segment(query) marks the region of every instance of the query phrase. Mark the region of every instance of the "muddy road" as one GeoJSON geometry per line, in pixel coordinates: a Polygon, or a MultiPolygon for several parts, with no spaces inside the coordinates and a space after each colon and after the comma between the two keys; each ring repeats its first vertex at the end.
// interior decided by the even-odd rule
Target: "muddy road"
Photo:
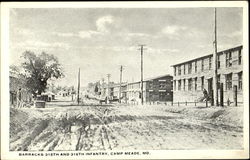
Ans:
{"type": "Polygon", "coordinates": [[[219,116],[206,119],[202,119],[192,116],[188,116],[184,114],[169,112],[162,107],[154,108],[148,108],[144,106],[65,106],[60,106],[53,106],[42,109],[34,109],[30,108],[22,109],[11,109],[10,128],[10,151],[50,151],[54,150],[58,151],[95,150],[109,150],[132,149],[159,149],[163,150],[174,149],[242,149],[243,134],[242,126],[232,125],[228,125],[224,123],[219,123],[213,120],[219,116]]]}

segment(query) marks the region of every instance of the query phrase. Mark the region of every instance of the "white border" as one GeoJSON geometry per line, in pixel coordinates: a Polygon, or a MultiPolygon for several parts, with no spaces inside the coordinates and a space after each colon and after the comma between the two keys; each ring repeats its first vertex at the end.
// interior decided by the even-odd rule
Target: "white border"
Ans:
{"type": "MultiPolygon", "coordinates": [[[[249,81],[248,68],[248,61],[249,57],[248,52],[249,51],[248,44],[249,41],[248,36],[248,6],[246,1],[229,1],[225,2],[219,1],[207,1],[191,2],[184,1],[180,2],[6,2],[1,4],[1,79],[1,148],[1,155],[2,159],[66,159],[136,159],[160,159],[164,158],[177,159],[184,158],[182,159],[224,158],[228,159],[235,158],[247,158],[249,155],[249,100],[249,86],[247,86],[249,81]],[[243,7],[243,52],[244,54],[243,65],[244,74],[243,72],[244,96],[244,150],[150,150],[150,156],[122,156],[124,157],[116,156],[89,156],[59,157],[55,156],[47,157],[26,157],[18,156],[18,152],[9,152],[9,107],[9,74],[8,69],[9,55],[8,57],[9,49],[9,31],[9,9],[12,8],[189,8],[193,7],[243,7]]],[[[52,153],[61,153],[63,152],[55,151],[52,153]]]]}

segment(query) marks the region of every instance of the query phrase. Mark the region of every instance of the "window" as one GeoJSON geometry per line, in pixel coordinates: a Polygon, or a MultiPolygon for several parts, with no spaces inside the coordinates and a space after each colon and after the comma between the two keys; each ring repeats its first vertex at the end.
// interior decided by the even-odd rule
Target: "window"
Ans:
{"type": "Polygon", "coordinates": [[[184,68],[184,72],[183,70],[185,76],[186,70],[185,63],[183,66],[184,68]]]}
{"type": "Polygon", "coordinates": [[[220,74],[218,74],[217,77],[217,87],[220,88],[220,74]]]}
{"type": "Polygon", "coordinates": [[[238,73],[238,89],[241,90],[242,90],[242,72],[238,73]]]}
{"type": "Polygon", "coordinates": [[[173,86],[174,84],[174,90],[176,90],[176,80],[172,81],[174,82],[173,86]]]}
{"type": "Polygon", "coordinates": [[[178,66],[178,75],[181,75],[181,66],[178,66]]]}
{"type": "Polygon", "coordinates": [[[194,78],[195,82],[195,90],[197,90],[197,78],[194,78]]]}
{"type": "Polygon", "coordinates": [[[204,88],[204,77],[205,76],[201,77],[201,90],[205,89],[204,88]]]}
{"type": "Polygon", "coordinates": [[[241,49],[240,49],[238,53],[238,64],[241,65],[242,64],[242,60],[241,49]]]}
{"type": "Polygon", "coordinates": [[[181,90],[181,80],[178,80],[178,90],[181,90]]]}
{"type": "Polygon", "coordinates": [[[217,68],[220,69],[220,63],[221,65],[220,60],[220,55],[218,55],[217,58],[217,68]]]}
{"type": "Polygon", "coordinates": [[[160,101],[164,101],[166,98],[166,92],[159,92],[159,99],[160,101]]]}
{"type": "Polygon", "coordinates": [[[192,78],[188,79],[188,89],[189,91],[192,90],[192,79],[190,79],[192,78]]]}
{"type": "Polygon", "coordinates": [[[232,88],[232,72],[231,74],[227,74],[226,77],[226,90],[231,90],[232,88]]]}
{"type": "Polygon", "coordinates": [[[188,73],[191,74],[192,68],[192,63],[189,63],[188,66],[188,73]]]}
{"type": "Polygon", "coordinates": [[[204,60],[202,58],[201,65],[201,71],[205,70],[204,69],[204,60]]]}
{"type": "Polygon", "coordinates": [[[197,71],[197,61],[195,61],[195,74],[197,71]]]}
{"type": "Polygon", "coordinates": [[[160,81],[159,84],[159,88],[161,89],[166,87],[166,82],[162,81],[160,81]]]}
{"type": "Polygon", "coordinates": [[[183,89],[185,92],[185,88],[186,84],[185,85],[186,80],[184,78],[183,80],[183,89]]]}
{"type": "Polygon", "coordinates": [[[174,67],[174,76],[176,76],[176,67],[174,67]]]}
{"type": "Polygon", "coordinates": [[[227,53],[226,54],[226,67],[231,67],[232,65],[232,54],[233,53],[229,52],[227,53]]]}
{"type": "Polygon", "coordinates": [[[153,88],[153,81],[149,81],[149,88],[153,88]]]}
{"type": "Polygon", "coordinates": [[[212,59],[213,58],[209,57],[209,71],[212,67],[212,59]]]}

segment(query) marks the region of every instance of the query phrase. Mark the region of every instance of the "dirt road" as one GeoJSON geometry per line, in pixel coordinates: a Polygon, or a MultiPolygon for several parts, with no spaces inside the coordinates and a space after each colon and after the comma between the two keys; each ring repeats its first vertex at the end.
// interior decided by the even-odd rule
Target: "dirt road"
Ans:
{"type": "Polygon", "coordinates": [[[153,107],[145,106],[71,106],[64,105],[60,107],[53,104],[49,107],[44,109],[35,109],[30,108],[22,109],[11,109],[10,138],[10,150],[28,151],[73,150],[107,150],[130,149],[221,149],[242,149],[243,133],[241,125],[229,125],[221,121],[217,121],[224,112],[213,114],[214,117],[210,117],[206,119],[199,118],[181,113],[175,113],[171,112],[164,106],[153,107]]]}

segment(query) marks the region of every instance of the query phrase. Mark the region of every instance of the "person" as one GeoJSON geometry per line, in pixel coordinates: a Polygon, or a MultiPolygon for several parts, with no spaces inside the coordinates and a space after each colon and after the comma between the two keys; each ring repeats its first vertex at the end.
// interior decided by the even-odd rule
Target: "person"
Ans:
{"type": "Polygon", "coordinates": [[[203,92],[204,96],[204,100],[206,100],[207,102],[208,97],[208,93],[206,89],[204,87],[203,92]]]}

